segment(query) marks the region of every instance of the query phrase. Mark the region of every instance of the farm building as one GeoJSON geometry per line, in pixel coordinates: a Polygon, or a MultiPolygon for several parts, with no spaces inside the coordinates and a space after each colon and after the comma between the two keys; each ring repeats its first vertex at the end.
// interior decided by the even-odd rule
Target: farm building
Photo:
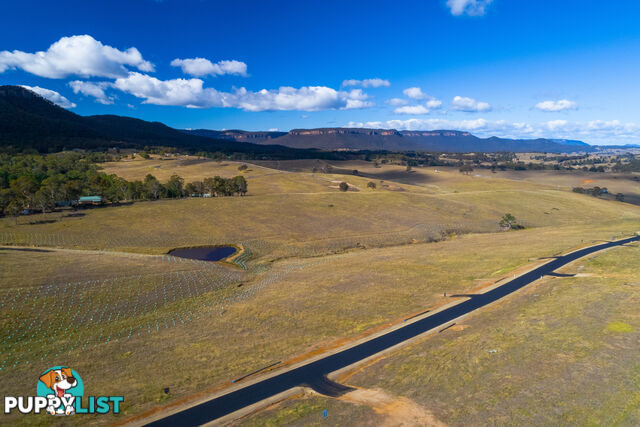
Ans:
{"type": "Polygon", "coordinates": [[[83,196],[79,198],[78,203],[80,205],[99,205],[103,203],[103,200],[101,196],[83,196]]]}

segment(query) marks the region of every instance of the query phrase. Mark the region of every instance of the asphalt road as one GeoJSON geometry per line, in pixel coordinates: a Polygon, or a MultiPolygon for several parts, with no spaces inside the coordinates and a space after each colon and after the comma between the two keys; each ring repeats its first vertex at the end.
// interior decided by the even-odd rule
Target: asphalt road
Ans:
{"type": "Polygon", "coordinates": [[[617,241],[604,243],[579,250],[567,255],[558,257],[554,260],[485,293],[474,295],[468,300],[415,322],[355,346],[299,367],[202,403],[148,424],[152,426],[184,426],[201,425],[298,386],[308,386],[323,394],[338,394],[347,390],[347,387],[332,382],[325,378],[327,374],[348,366],[435,328],[442,327],[457,318],[494,302],[520,289],[545,275],[551,274],[557,269],[577,259],[601,250],[640,240],[640,235],[617,241]]]}

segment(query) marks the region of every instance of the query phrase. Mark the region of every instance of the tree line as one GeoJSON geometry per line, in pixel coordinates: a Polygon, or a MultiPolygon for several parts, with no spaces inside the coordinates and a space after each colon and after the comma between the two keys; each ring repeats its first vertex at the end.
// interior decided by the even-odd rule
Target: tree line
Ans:
{"type": "Polygon", "coordinates": [[[185,184],[184,179],[175,174],[164,184],[150,173],[142,180],[129,181],[116,175],[100,172],[96,163],[111,160],[108,154],[102,153],[85,154],[72,152],[45,155],[34,154],[14,155],[0,154],[0,212],[4,215],[17,215],[25,209],[37,210],[43,212],[52,211],[57,203],[72,204],[82,196],[99,196],[106,202],[118,203],[124,201],[155,200],[163,198],[240,196],[247,194],[247,183],[244,177],[223,178],[218,176],[185,184]]]}

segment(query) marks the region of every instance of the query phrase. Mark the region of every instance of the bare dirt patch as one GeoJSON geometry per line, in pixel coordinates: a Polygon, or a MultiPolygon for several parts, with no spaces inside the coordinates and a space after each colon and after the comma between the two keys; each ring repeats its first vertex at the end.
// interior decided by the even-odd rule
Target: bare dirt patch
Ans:
{"type": "Polygon", "coordinates": [[[374,389],[357,389],[351,392],[345,394],[338,399],[360,405],[365,405],[370,407],[378,414],[385,416],[382,426],[410,426],[414,425],[435,426],[443,426],[447,425],[440,421],[429,411],[406,397],[395,397],[378,388],[374,389]]]}

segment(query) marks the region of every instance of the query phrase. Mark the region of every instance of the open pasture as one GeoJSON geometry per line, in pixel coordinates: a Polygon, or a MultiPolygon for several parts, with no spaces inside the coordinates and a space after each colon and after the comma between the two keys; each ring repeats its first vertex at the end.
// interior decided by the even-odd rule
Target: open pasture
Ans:
{"type": "MultiPolygon", "coordinates": [[[[249,195],[243,197],[197,198],[134,203],[127,205],[83,210],[77,217],[61,212],[19,218],[17,222],[10,218],[0,219],[0,243],[136,252],[162,254],[176,247],[224,244],[243,244],[254,259],[266,255],[275,258],[307,254],[320,255],[351,247],[372,247],[435,240],[452,233],[499,231],[498,220],[510,211],[524,227],[558,226],[637,218],[638,210],[629,205],[574,193],[550,186],[492,177],[468,176],[450,170],[437,173],[427,168],[410,173],[399,171],[397,166],[366,169],[361,164],[351,163],[349,167],[358,167],[366,173],[405,174],[410,178],[423,176],[430,184],[405,184],[359,176],[301,172],[283,172],[257,166],[265,181],[278,188],[277,192],[260,193],[249,181],[249,195]],[[361,191],[341,192],[327,185],[342,180],[357,184],[361,191]],[[303,192],[288,185],[292,182],[304,186],[303,192]],[[378,184],[375,190],[365,187],[372,180],[378,184]],[[382,185],[390,185],[403,191],[390,191],[382,185]]],[[[195,164],[186,165],[195,180],[209,175],[222,174],[227,167],[212,161],[195,160],[195,164]]],[[[137,168],[146,163],[178,162],[182,160],[133,160],[113,163],[124,170],[132,163],[137,168]]]]}
{"type": "Polygon", "coordinates": [[[332,421],[340,424],[395,423],[401,414],[391,408],[419,408],[419,414],[430,414],[432,421],[452,425],[473,425],[479,419],[490,419],[505,425],[533,424],[564,425],[586,424],[601,425],[637,425],[640,420],[638,385],[640,370],[637,357],[640,328],[640,320],[636,308],[640,300],[640,257],[638,245],[634,244],[604,252],[566,267],[560,271],[566,277],[548,277],[495,305],[468,317],[443,333],[431,335],[337,380],[359,390],[353,398],[346,395],[338,400],[311,395],[285,402],[275,408],[245,420],[246,425],[268,425],[283,420],[292,425],[306,425],[320,422],[322,409],[327,409],[332,421]],[[378,398],[358,399],[361,394],[369,394],[378,398]]]}
{"type": "MultiPolygon", "coordinates": [[[[162,160],[158,158],[146,159],[137,158],[133,160],[125,160],[101,164],[102,171],[109,174],[115,174],[129,180],[143,180],[147,174],[152,174],[162,182],[168,181],[172,174],[176,174],[184,178],[185,183],[202,180],[209,177],[220,176],[224,178],[230,178],[237,175],[243,175],[248,183],[248,195],[260,195],[276,193],[304,193],[335,192],[339,191],[329,175],[318,173],[311,173],[311,169],[306,173],[291,174],[290,171],[274,169],[247,162],[227,161],[216,161],[207,159],[187,158],[172,158],[168,160],[162,160]],[[244,164],[249,169],[241,170],[237,169],[244,164]]],[[[349,177],[346,181],[350,182],[358,191],[369,191],[366,187],[367,181],[359,177],[349,177]]]]}
{"type": "MultiPolygon", "coordinates": [[[[410,184],[404,185],[405,191],[372,190],[355,192],[324,191],[299,194],[286,192],[221,198],[166,200],[84,210],[84,215],[70,217],[64,212],[30,217],[0,220],[0,240],[7,248],[0,248],[0,291],[5,302],[0,319],[3,328],[2,371],[12,383],[61,361],[82,372],[100,393],[116,392],[128,381],[125,414],[136,414],[153,407],[216,386],[273,363],[332,347],[400,320],[407,315],[449,302],[442,293],[464,293],[504,276],[536,259],[596,240],[638,231],[640,211],[634,206],[531,184],[523,190],[520,183],[452,174],[439,176],[449,187],[426,191],[410,184]],[[178,259],[165,255],[170,248],[233,243],[244,249],[234,266],[178,259]],[[501,233],[496,223],[505,212],[512,212],[528,230],[501,233]],[[104,379],[94,369],[96,362],[105,368],[104,379]],[[166,372],[172,384],[157,376],[157,372],[166,372]],[[500,188],[491,191],[491,182],[500,182],[500,188]],[[113,384],[106,379],[114,376],[120,378],[113,384]]],[[[302,180],[314,174],[293,172],[285,175],[302,180]]],[[[339,180],[342,175],[329,173],[322,179],[339,180]]],[[[95,421],[104,423],[114,419],[105,417],[95,421]]]]}
{"type": "MultiPolygon", "coordinates": [[[[218,385],[273,363],[332,346],[416,312],[449,302],[442,293],[465,293],[499,278],[541,256],[547,256],[591,240],[611,238],[613,233],[629,233],[637,227],[638,221],[630,220],[596,226],[547,227],[510,233],[469,234],[438,242],[349,251],[345,253],[304,259],[294,258],[249,268],[246,272],[217,266],[202,269],[198,263],[163,261],[156,269],[170,272],[132,276],[105,271],[106,279],[67,283],[51,283],[44,280],[39,287],[30,283],[16,292],[21,280],[14,278],[10,289],[3,290],[3,297],[14,302],[11,313],[22,311],[20,324],[7,324],[8,337],[2,337],[11,345],[2,349],[7,363],[4,371],[9,379],[23,377],[33,370],[63,359],[81,372],[85,371],[96,390],[113,390],[123,383],[111,384],[90,366],[100,360],[109,362],[103,368],[131,384],[127,386],[126,414],[135,414],[161,402],[181,397],[218,385]],[[161,390],[167,384],[155,374],[159,370],[171,377],[171,394],[165,396],[161,390]],[[59,307],[69,310],[56,318],[59,307]]],[[[38,253],[40,264],[59,263],[68,253],[67,267],[85,255],[62,251],[38,253]]],[[[33,254],[18,251],[11,263],[24,263],[33,254]]],[[[143,256],[111,253],[99,256],[137,259],[143,256]]],[[[121,272],[130,274],[136,267],[121,272]]],[[[115,270],[118,260],[111,260],[115,270]]]]}
{"type": "Polygon", "coordinates": [[[445,166],[414,167],[408,173],[405,166],[381,164],[376,167],[371,162],[357,161],[290,160],[292,161],[264,161],[256,162],[261,165],[294,172],[308,172],[329,166],[332,171],[350,175],[353,170],[358,170],[360,176],[373,179],[377,182],[381,180],[391,181],[424,188],[430,192],[477,191],[483,188],[493,190],[515,188],[524,189],[550,189],[570,191],[575,187],[590,188],[596,186],[608,189],[611,194],[623,193],[632,202],[636,204],[640,197],[640,173],[601,173],[580,171],[548,170],[502,171],[498,169],[494,172],[485,168],[477,168],[469,176],[461,174],[457,167],[445,166]]]}

